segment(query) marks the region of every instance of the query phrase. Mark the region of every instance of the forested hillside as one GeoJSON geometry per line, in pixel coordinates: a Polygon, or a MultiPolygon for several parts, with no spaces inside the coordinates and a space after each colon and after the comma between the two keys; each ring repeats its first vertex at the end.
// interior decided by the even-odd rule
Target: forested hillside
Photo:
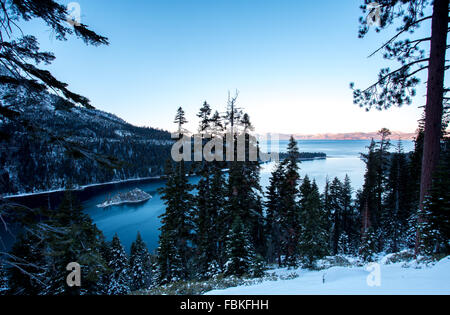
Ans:
{"type": "Polygon", "coordinates": [[[0,97],[20,112],[24,121],[29,122],[24,126],[19,126],[6,119],[0,121],[1,140],[0,145],[0,194],[12,194],[51,190],[63,188],[70,184],[75,186],[134,178],[139,178],[160,175],[165,161],[170,155],[171,140],[170,133],[159,129],[136,127],[113,115],[98,110],[81,107],[67,107],[63,99],[57,96],[44,93],[32,97],[25,93],[11,93],[6,89],[1,89],[0,97]],[[77,159],[80,149],[84,152],[88,152],[114,161],[114,165],[103,165],[100,159],[77,159]],[[66,143],[72,143],[79,149],[73,153],[66,143]],[[39,130],[31,135],[26,128],[35,128],[39,125],[39,130]],[[41,130],[45,130],[45,136],[39,137],[41,130]]]}

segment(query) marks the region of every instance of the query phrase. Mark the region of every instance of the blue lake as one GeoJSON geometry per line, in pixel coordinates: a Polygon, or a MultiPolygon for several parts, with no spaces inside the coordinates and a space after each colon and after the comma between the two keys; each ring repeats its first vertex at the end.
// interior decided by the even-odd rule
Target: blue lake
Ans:
{"type": "MultiPolygon", "coordinates": [[[[148,247],[152,251],[156,249],[158,245],[160,222],[159,216],[165,212],[165,206],[157,190],[164,185],[164,180],[158,179],[93,186],[77,192],[77,196],[81,200],[85,210],[109,241],[116,232],[124,245],[129,250],[131,243],[135,240],[137,232],[140,232],[148,247]],[[110,196],[122,192],[126,192],[135,188],[139,188],[152,195],[152,199],[143,204],[114,206],[106,209],[98,208],[97,205],[102,203],[110,196]]],[[[360,157],[360,152],[366,152],[370,141],[360,140],[345,140],[341,141],[323,140],[299,141],[299,148],[301,152],[323,152],[327,154],[327,160],[304,161],[300,165],[302,178],[307,174],[311,179],[315,179],[321,190],[323,190],[327,177],[332,180],[335,176],[343,180],[347,173],[352,181],[352,185],[355,190],[362,188],[365,166],[360,157]]],[[[51,193],[17,198],[15,201],[33,208],[48,205],[52,208],[57,207],[63,194],[62,192],[51,193]]],[[[275,163],[262,164],[261,175],[261,185],[264,189],[268,186],[271,173],[274,169],[275,163]]],[[[14,241],[14,235],[4,232],[0,224],[0,232],[1,238],[0,248],[4,247],[9,248],[14,241]]],[[[404,152],[412,151],[414,147],[413,141],[403,141],[404,152]]],[[[289,141],[280,141],[279,152],[285,152],[289,141]]],[[[198,178],[192,177],[188,180],[193,184],[198,183],[198,178]]],[[[262,143],[261,147],[264,151],[266,144],[262,143]]]]}
{"type": "MultiPolygon", "coordinates": [[[[160,221],[158,217],[165,211],[165,206],[156,190],[164,184],[164,180],[152,180],[148,181],[113,185],[103,188],[96,192],[91,192],[89,198],[83,201],[86,211],[109,240],[116,232],[123,243],[128,249],[139,231],[150,250],[156,249],[158,244],[160,221]],[[135,187],[139,188],[151,194],[153,198],[144,204],[138,205],[124,205],[111,207],[107,209],[100,209],[95,206],[101,203],[109,196],[121,191],[125,192],[135,187]]],[[[362,188],[365,166],[360,157],[360,152],[364,152],[371,141],[359,140],[345,140],[341,141],[323,140],[307,140],[299,142],[300,152],[324,152],[329,157],[325,160],[304,161],[300,164],[302,178],[307,174],[311,179],[315,179],[320,189],[323,189],[327,177],[331,179],[335,177],[342,179],[348,174],[355,190],[362,188]]],[[[276,163],[267,163],[262,166],[261,173],[261,184],[263,188],[268,186],[271,173],[276,163]]],[[[405,153],[413,150],[414,146],[412,141],[403,141],[405,153]]],[[[280,141],[280,152],[285,152],[288,141],[280,141]]],[[[198,178],[190,178],[191,183],[196,183],[198,178]]],[[[260,147],[265,148],[264,144],[260,147]]]]}

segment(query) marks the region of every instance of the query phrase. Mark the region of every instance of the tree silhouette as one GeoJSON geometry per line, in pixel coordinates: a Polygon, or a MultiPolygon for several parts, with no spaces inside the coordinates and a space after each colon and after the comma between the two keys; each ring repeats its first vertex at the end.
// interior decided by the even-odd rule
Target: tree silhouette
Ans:
{"type": "MultiPolygon", "coordinates": [[[[431,186],[433,173],[439,162],[441,134],[445,95],[449,90],[444,87],[444,76],[449,67],[445,58],[447,47],[449,0],[379,0],[377,9],[380,13],[379,26],[374,29],[378,32],[400,22],[397,33],[370,56],[384,50],[384,59],[399,61],[400,65],[397,69],[384,68],[380,70],[378,81],[364,90],[354,89],[354,102],[368,110],[374,107],[380,110],[411,103],[416,93],[415,89],[420,82],[417,74],[423,71],[428,70],[427,91],[427,98],[425,112],[425,133],[421,181],[420,202],[421,208],[431,186]],[[407,33],[413,36],[414,32],[429,19],[432,23],[430,36],[422,38],[404,38],[407,33]],[[425,12],[431,8],[433,12],[431,16],[425,16],[425,12]]],[[[359,35],[362,39],[369,31],[369,19],[361,17],[359,35]]],[[[368,4],[372,1],[365,0],[361,7],[363,14],[370,13],[375,9],[368,4]]],[[[416,252],[418,252],[421,236],[417,233],[416,252]]],[[[355,87],[352,82],[351,87],[355,87]]]]}

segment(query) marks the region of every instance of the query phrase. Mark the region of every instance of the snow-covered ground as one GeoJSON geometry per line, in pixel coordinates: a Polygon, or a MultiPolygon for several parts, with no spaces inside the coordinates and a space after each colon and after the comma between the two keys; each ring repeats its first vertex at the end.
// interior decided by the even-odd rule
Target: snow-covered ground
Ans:
{"type": "Polygon", "coordinates": [[[386,258],[381,259],[379,265],[371,265],[347,267],[334,267],[319,271],[277,269],[273,271],[280,276],[287,276],[295,272],[299,276],[291,280],[264,281],[260,284],[210,291],[207,295],[301,295],[305,294],[324,295],[340,295],[355,294],[368,295],[391,294],[404,294],[408,295],[415,294],[450,294],[450,255],[433,265],[417,264],[413,262],[407,263],[403,262],[386,264],[386,258]]]}

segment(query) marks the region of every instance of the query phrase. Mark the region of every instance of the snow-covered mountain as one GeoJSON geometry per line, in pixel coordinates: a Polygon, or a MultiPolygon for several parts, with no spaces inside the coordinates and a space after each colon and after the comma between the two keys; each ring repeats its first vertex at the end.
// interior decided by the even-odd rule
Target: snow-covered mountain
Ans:
{"type": "Polygon", "coordinates": [[[165,161],[170,157],[171,137],[169,132],[153,128],[145,128],[133,126],[116,116],[99,110],[80,107],[69,108],[62,98],[48,93],[30,96],[22,90],[8,91],[2,88],[0,97],[5,103],[12,104],[11,109],[20,112],[20,118],[26,121],[25,125],[16,124],[4,118],[0,120],[0,132],[3,136],[0,140],[0,194],[6,195],[44,191],[63,188],[69,184],[77,186],[134,178],[154,176],[162,174],[165,161]],[[101,156],[114,158],[122,166],[116,170],[106,167],[94,159],[79,159],[61,145],[61,139],[79,145],[88,152],[101,156]]]}

